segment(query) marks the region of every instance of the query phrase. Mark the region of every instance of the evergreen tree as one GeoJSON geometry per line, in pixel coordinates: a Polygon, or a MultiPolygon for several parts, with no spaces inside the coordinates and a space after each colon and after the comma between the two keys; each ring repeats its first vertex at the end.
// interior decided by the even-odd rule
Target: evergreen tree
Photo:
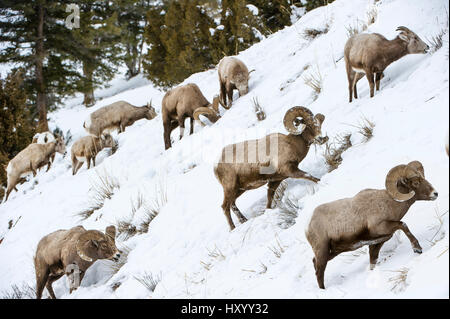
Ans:
{"type": "Polygon", "coordinates": [[[310,11],[321,6],[324,6],[328,4],[333,2],[335,0],[305,0],[303,1],[304,5],[303,6],[305,7],[306,11],[310,11]]]}
{"type": "Polygon", "coordinates": [[[90,53],[79,57],[73,56],[74,59],[81,59],[83,73],[83,77],[80,81],[78,90],[84,93],[84,99],[83,104],[87,106],[91,106],[95,104],[94,89],[103,83],[112,79],[116,71],[116,67],[119,63],[119,58],[120,50],[119,46],[121,29],[117,26],[117,13],[113,12],[114,8],[110,6],[108,1],[99,0],[95,1],[88,1],[80,4],[80,28],[73,30],[73,35],[77,38],[79,43],[90,53]]]}
{"type": "Polygon", "coordinates": [[[181,0],[177,1],[169,1],[162,7],[150,10],[148,17],[149,23],[146,35],[147,41],[150,47],[144,66],[148,78],[160,85],[165,86],[169,86],[181,82],[187,77],[192,74],[204,70],[213,65],[213,59],[210,53],[211,43],[211,34],[210,30],[214,28],[214,21],[208,16],[206,11],[200,4],[199,0],[181,0]],[[162,16],[161,12],[166,12],[162,16]]]}
{"type": "Polygon", "coordinates": [[[24,89],[23,74],[23,70],[18,70],[9,74],[5,80],[0,79],[0,186],[0,198],[3,198],[3,187],[6,186],[7,179],[5,169],[9,161],[13,158],[30,143],[35,132],[35,122],[27,105],[27,97],[24,89]]]}
{"type": "Polygon", "coordinates": [[[118,15],[118,23],[121,30],[121,42],[123,46],[124,53],[122,59],[128,68],[127,75],[129,79],[137,75],[141,72],[144,44],[144,33],[149,21],[146,15],[152,6],[157,6],[159,1],[153,0],[115,0],[115,10],[118,15]]]}
{"type": "Polygon", "coordinates": [[[48,131],[47,114],[49,103],[57,102],[64,96],[76,92],[82,77],[78,69],[78,65],[72,62],[76,56],[78,61],[91,56],[91,52],[82,45],[71,30],[64,23],[69,14],[65,11],[68,4],[87,2],[92,2],[93,0],[76,1],[72,0],[2,0],[0,4],[0,40],[5,47],[0,52],[0,63],[13,63],[27,70],[24,76],[26,80],[25,85],[29,98],[38,114],[38,132],[48,131]]]}
{"type": "Polygon", "coordinates": [[[249,0],[248,2],[258,8],[259,12],[258,16],[261,21],[262,27],[263,25],[262,32],[266,35],[276,32],[291,24],[292,6],[296,5],[301,6],[301,1],[283,0],[249,0]]]}

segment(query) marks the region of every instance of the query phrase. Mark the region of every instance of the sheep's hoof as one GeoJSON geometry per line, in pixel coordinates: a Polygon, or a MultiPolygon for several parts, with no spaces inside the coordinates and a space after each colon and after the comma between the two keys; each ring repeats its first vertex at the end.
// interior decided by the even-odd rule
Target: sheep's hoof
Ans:
{"type": "Polygon", "coordinates": [[[412,249],[414,250],[414,253],[418,254],[422,254],[423,253],[422,248],[418,247],[420,248],[416,248],[412,249]]]}
{"type": "Polygon", "coordinates": [[[370,264],[370,270],[373,271],[375,269],[376,265],[377,264],[370,264]]]}

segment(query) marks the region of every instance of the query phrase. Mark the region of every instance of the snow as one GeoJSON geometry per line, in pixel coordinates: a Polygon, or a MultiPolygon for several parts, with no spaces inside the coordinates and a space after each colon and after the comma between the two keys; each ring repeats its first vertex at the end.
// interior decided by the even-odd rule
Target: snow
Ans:
{"type": "MultiPolygon", "coordinates": [[[[88,229],[104,230],[108,225],[130,219],[138,227],[146,212],[141,208],[131,215],[140,193],[151,203],[167,193],[167,201],[149,227],[149,232],[129,239],[118,238],[119,248],[129,250],[127,261],[117,274],[111,271],[112,262],[100,261],[89,269],[80,289],[70,296],[65,276],[53,285],[58,298],[380,298],[449,298],[449,219],[449,162],[444,146],[449,124],[449,104],[448,32],[444,35],[444,46],[434,54],[405,56],[387,69],[379,92],[370,100],[367,81],[361,80],[359,86],[360,99],[349,105],[343,50],[347,35],[346,27],[354,21],[364,20],[373,2],[364,0],[338,0],[329,5],[309,12],[294,24],[255,45],[238,56],[253,70],[249,94],[237,100],[216,124],[207,128],[195,127],[195,134],[178,141],[178,129],[173,133],[174,147],[164,152],[161,116],[152,121],[141,120],[118,137],[120,147],[112,157],[103,151],[98,158],[96,168],[87,172],[84,166],[74,178],[71,173],[70,160],[58,154],[50,172],[41,171],[0,207],[0,291],[10,291],[12,285],[34,285],[33,255],[40,238],[54,231],[81,225],[88,229]],[[249,221],[241,226],[235,218],[237,229],[230,233],[221,208],[223,192],[213,173],[213,166],[223,147],[229,144],[278,132],[286,133],[282,121],[285,112],[298,104],[326,115],[322,131],[332,138],[340,134],[353,133],[354,146],[343,154],[343,164],[336,170],[329,174],[323,158],[324,147],[312,148],[299,168],[322,179],[318,185],[290,179],[284,196],[299,207],[297,219],[291,221],[280,209],[266,210],[266,187],[248,192],[236,202],[249,221]],[[325,275],[326,290],[318,289],[312,263],[313,254],[304,233],[313,210],[320,204],[352,196],[366,188],[384,188],[385,175],[392,167],[419,159],[424,164],[426,177],[441,194],[436,202],[416,202],[403,220],[419,240],[424,250],[423,255],[415,255],[405,235],[399,232],[383,247],[376,270],[370,271],[367,247],[341,255],[329,263],[325,275]],[[111,175],[121,187],[85,222],[76,214],[87,207],[98,176],[111,175]],[[304,76],[318,70],[323,78],[322,92],[317,96],[304,82],[304,76]],[[364,144],[357,127],[365,117],[376,125],[373,138],[364,144]],[[328,22],[330,31],[312,41],[302,38],[301,31],[308,27],[321,27],[328,22]],[[154,292],[150,292],[137,279],[147,274],[162,278],[154,292]],[[259,123],[253,111],[252,100],[256,96],[268,117],[259,123]],[[401,280],[401,273],[406,274],[406,280],[401,280]],[[8,230],[10,220],[15,226],[8,230]]],[[[151,100],[159,113],[164,94],[141,76],[128,82],[119,76],[108,88],[95,93],[101,99],[92,109],[83,108],[80,96],[65,101],[65,107],[51,114],[51,126],[71,131],[75,140],[86,134],[82,126],[89,114],[102,106],[121,100],[140,106],[151,100]]],[[[367,29],[393,39],[397,26],[406,25],[423,39],[428,39],[446,27],[447,0],[384,0],[377,2],[378,20],[367,29]]],[[[187,78],[185,83],[196,82],[210,102],[219,91],[216,70],[209,70],[187,78]]]]}

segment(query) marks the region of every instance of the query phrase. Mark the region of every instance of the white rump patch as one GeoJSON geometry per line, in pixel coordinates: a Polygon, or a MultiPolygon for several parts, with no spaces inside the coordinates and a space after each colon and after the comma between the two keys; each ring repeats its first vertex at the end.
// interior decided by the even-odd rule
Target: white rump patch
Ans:
{"type": "Polygon", "coordinates": [[[353,70],[358,73],[364,73],[365,75],[365,71],[362,69],[360,69],[353,67],[353,70]]]}
{"type": "Polygon", "coordinates": [[[87,128],[90,128],[92,124],[91,116],[89,116],[85,121],[84,125],[86,129],[87,128]]]}
{"type": "Polygon", "coordinates": [[[87,161],[86,157],[78,157],[77,155],[76,159],[80,162],[86,162],[87,161]]]}

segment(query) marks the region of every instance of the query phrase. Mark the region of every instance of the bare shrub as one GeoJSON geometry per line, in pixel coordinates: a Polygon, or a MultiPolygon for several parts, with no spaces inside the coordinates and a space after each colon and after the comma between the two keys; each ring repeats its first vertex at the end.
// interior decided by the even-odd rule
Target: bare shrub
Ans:
{"type": "Polygon", "coordinates": [[[352,134],[347,134],[342,136],[340,135],[337,136],[332,143],[327,143],[324,155],[325,160],[328,167],[329,173],[335,170],[339,167],[343,160],[341,155],[352,146],[351,139],[352,134]]]}
{"type": "Polygon", "coordinates": [[[26,283],[23,283],[19,285],[14,284],[9,291],[4,291],[1,295],[1,299],[35,299],[36,297],[36,292],[35,288],[26,283]]]}
{"type": "Polygon", "coordinates": [[[140,283],[149,291],[152,293],[154,292],[157,286],[161,281],[162,280],[162,276],[161,274],[157,275],[156,276],[151,273],[146,273],[146,272],[141,276],[135,276],[134,278],[140,283]]]}
{"type": "Polygon", "coordinates": [[[357,21],[352,24],[351,24],[346,27],[347,33],[348,38],[350,38],[367,30],[368,26],[367,24],[359,20],[355,20],[357,21]]]}
{"type": "Polygon", "coordinates": [[[369,141],[373,138],[373,134],[375,126],[375,124],[366,118],[363,118],[362,122],[358,128],[359,128],[359,133],[364,136],[364,142],[368,142],[369,141]]]}
{"type": "Polygon", "coordinates": [[[77,214],[83,219],[81,220],[85,220],[92,216],[99,209],[103,208],[104,204],[107,199],[111,199],[116,191],[120,189],[120,185],[117,179],[111,175],[105,168],[101,171],[97,170],[95,172],[96,176],[91,182],[91,186],[88,203],[87,207],[77,214]]]}
{"type": "Polygon", "coordinates": [[[310,41],[323,34],[324,34],[328,33],[329,29],[329,25],[328,24],[323,28],[307,28],[303,30],[302,36],[305,40],[309,40],[310,41]]]}
{"type": "Polygon", "coordinates": [[[409,271],[410,270],[406,267],[396,271],[393,271],[399,275],[393,277],[388,280],[393,283],[393,287],[390,289],[395,292],[400,292],[404,290],[406,288],[407,284],[407,279],[409,271]]]}
{"type": "Polygon", "coordinates": [[[315,98],[319,97],[318,96],[322,91],[322,87],[323,79],[320,70],[318,66],[316,66],[316,68],[311,71],[307,74],[303,76],[304,83],[311,88],[312,88],[315,93],[315,98]]]}
{"type": "Polygon", "coordinates": [[[376,6],[372,6],[370,10],[368,11],[366,15],[367,15],[367,25],[369,26],[375,23],[378,17],[378,8],[376,6]]]}
{"type": "Polygon", "coordinates": [[[449,28],[449,14],[447,10],[446,13],[446,23],[445,27],[440,29],[438,33],[430,38],[431,39],[427,39],[427,42],[429,42],[430,50],[431,53],[434,53],[441,49],[444,43],[444,37],[446,33],[447,35],[449,28]]]}
{"type": "Polygon", "coordinates": [[[257,97],[254,97],[252,101],[253,103],[255,113],[258,120],[259,121],[263,121],[266,119],[266,115],[264,111],[259,102],[257,97]]]}

